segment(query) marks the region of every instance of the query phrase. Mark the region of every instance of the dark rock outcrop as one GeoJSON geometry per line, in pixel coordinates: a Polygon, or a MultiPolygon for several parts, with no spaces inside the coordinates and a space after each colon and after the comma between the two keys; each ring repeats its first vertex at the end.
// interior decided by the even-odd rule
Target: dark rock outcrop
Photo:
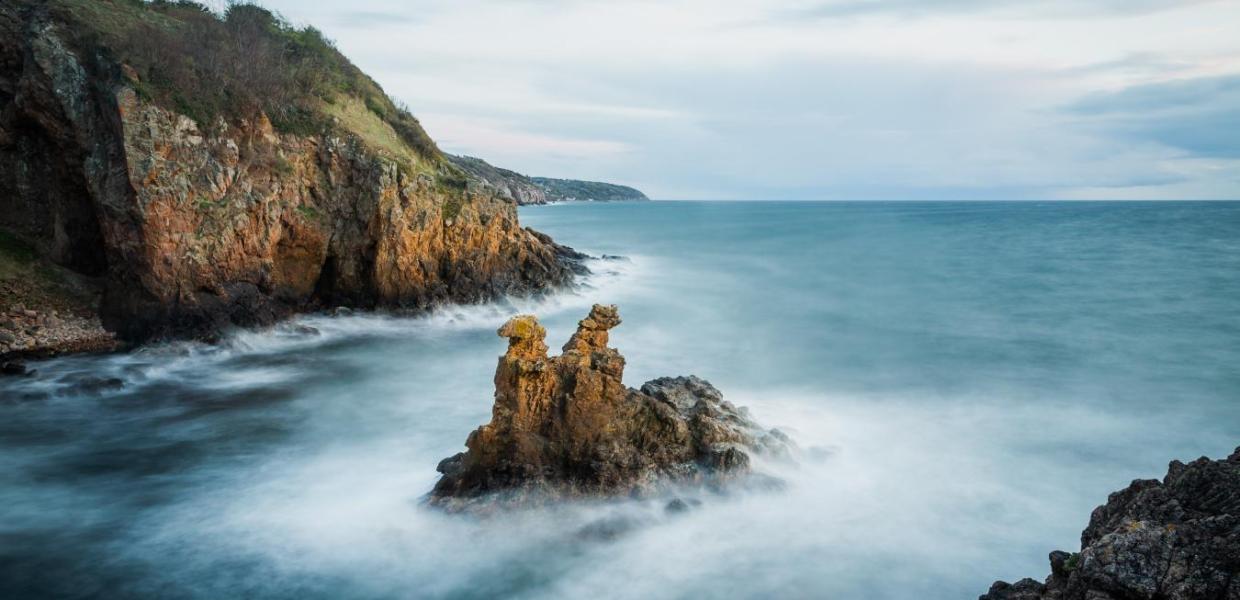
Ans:
{"type": "Polygon", "coordinates": [[[625,359],[608,345],[608,331],[621,322],[616,307],[596,305],[563,348],[562,356],[548,357],[544,329],[532,315],[511,318],[497,333],[510,341],[507,353],[499,359],[495,380],[496,393],[491,422],[471,433],[466,443],[468,451],[443,460],[438,467],[443,476],[430,495],[429,503],[452,511],[536,503],[547,499],[653,493],[668,484],[715,485],[724,480],[749,472],[751,453],[785,453],[792,443],[779,430],[763,430],[747,417],[747,410],[733,406],[711,384],[696,377],[661,378],[647,383],[639,390],[624,387],[622,381],[625,359]]]}
{"type": "MultiPolygon", "coordinates": [[[[263,112],[195,120],[180,111],[175,101],[157,101],[149,73],[129,67],[123,45],[160,29],[171,46],[138,57],[185,71],[207,68],[201,64],[181,65],[179,52],[202,52],[202,48],[176,42],[183,33],[213,22],[209,13],[175,3],[81,2],[74,0],[12,0],[0,3],[0,227],[58,264],[102,279],[101,323],[127,341],[174,336],[209,337],[226,325],[264,325],[295,311],[334,306],[426,308],[444,302],[476,302],[504,294],[537,292],[571,281],[574,253],[519,225],[514,202],[470,189],[464,176],[433,146],[411,115],[400,116],[380,90],[361,98],[346,89],[331,97],[308,96],[302,100],[310,125],[278,130],[263,112]]],[[[288,30],[262,43],[274,44],[306,35],[288,30]]],[[[359,73],[354,80],[375,91],[379,87],[359,73]]],[[[328,62],[352,69],[345,58],[335,55],[328,62]]],[[[204,73],[199,84],[210,90],[211,73],[204,73]]]]}
{"type": "Polygon", "coordinates": [[[980,600],[1240,600],[1240,447],[1226,460],[1199,459],[1187,464],[1173,461],[1164,480],[1135,480],[1127,489],[1111,494],[1106,504],[1094,510],[1087,528],[1082,533],[1080,553],[1052,552],[1050,558],[1052,573],[1044,582],[1026,578],[1014,584],[996,582],[980,600]]]}

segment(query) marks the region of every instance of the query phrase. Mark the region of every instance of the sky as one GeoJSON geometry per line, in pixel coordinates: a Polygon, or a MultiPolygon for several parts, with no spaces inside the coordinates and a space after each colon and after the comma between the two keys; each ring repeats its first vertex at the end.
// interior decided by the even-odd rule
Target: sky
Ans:
{"type": "Polygon", "coordinates": [[[633,185],[659,199],[1240,199],[1240,0],[349,0],[263,0],[293,24],[317,26],[393,97],[407,104],[444,151],[473,156],[530,175],[600,180],[633,185]]]}

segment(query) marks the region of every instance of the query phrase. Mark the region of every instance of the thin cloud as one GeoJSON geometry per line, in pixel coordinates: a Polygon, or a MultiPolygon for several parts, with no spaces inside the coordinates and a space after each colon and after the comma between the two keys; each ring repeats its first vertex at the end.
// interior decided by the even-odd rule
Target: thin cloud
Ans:
{"type": "Polygon", "coordinates": [[[343,11],[336,13],[334,20],[342,26],[352,28],[365,28],[406,25],[418,21],[408,12],[368,10],[354,10],[352,11],[343,11]]]}
{"type": "Polygon", "coordinates": [[[540,153],[548,155],[590,159],[604,159],[610,155],[621,154],[631,150],[626,144],[610,140],[567,137],[528,132],[515,125],[495,120],[475,118],[463,118],[453,115],[431,114],[423,115],[423,120],[436,124],[432,132],[444,148],[463,154],[491,156],[510,156],[525,153],[540,153]]]}
{"type": "Polygon", "coordinates": [[[1083,125],[1107,134],[1129,140],[1156,142],[1201,157],[1240,158],[1240,95],[1240,74],[1215,77],[1199,78],[1136,86],[1114,92],[1091,95],[1066,107],[1063,112],[1080,118],[1083,125]]]}
{"type": "Polygon", "coordinates": [[[1011,12],[1024,17],[1075,17],[1131,15],[1178,9],[1222,0],[1044,0],[1040,1],[1022,0],[840,0],[831,2],[823,2],[790,10],[775,12],[776,18],[791,20],[816,19],[834,19],[880,15],[913,18],[958,15],[964,13],[980,13],[1011,12]]]}
{"type": "Polygon", "coordinates": [[[1226,81],[1202,83],[1240,71],[1240,3],[1195,0],[889,0],[691,0],[590,2],[577,0],[354,0],[347,5],[324,0],[263,0],[292,19],[321,28],[359,66],[410,107],[445,150],[468,153],[521,173],[627,182],[661,198],[1016,198],[1180,196],[1240,197],[1234,166],[1237,97],[1226,81]]]}

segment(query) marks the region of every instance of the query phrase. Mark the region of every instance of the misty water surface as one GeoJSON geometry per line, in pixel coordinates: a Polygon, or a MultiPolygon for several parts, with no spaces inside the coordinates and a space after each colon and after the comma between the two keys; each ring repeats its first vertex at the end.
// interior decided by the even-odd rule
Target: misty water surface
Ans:
{"type": "Polygon", "coordinates": [[[550,298],[444,310],[425,318],[309,316],[296,320],[321,334],[290,326],[236,334],[219,347],[177,343],[118,356],[65,358],[40,364],[34,378],[0,380],[0,597],[222,598],[697,598],[701,597],[976,598],[995,578],[1044,577],[1050,549],[1075,549],[1091,509],[1134,478],[1161,477],[1169,459],[1228,455],[1240,436],[1240,203],[650,203],[523,208],[522,221],[589,253],[623,255],[628,260],[596,262],[586,287],[550,298]],[[592,302],[618,303],[624,320],[611,339],[627,358],[629,386],[660,375],[698,374],[765,424],[785,429],[803,449],[798,463],[759,465],[788,482],[785,490],[702,497],[701,508],[672,518],[657,501],[568,506],[480,521],[430,512],[418,503],[436,480],[435,463],[460,449],[469,431],[489,419],[495,359],[505,348],[494,329],[515,312],[536,312],[549,327],[549,345],[560,346],[592,302]],[[616,535],[590,535],[602,523],[623,523],[616,535]]]}

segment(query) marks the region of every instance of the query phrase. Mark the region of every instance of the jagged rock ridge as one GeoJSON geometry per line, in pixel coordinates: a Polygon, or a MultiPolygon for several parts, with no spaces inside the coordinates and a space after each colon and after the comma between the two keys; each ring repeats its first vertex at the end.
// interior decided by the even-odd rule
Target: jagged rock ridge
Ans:
{"type": "Polygon", "coordinates": [[[648,382],[638,391],[622,384],[625,359],[608,345],[608,331],[621,322],[615,306],[595,305],[563,348],[561,356],[548,357],[544,329],[532,315],[515,316],[497,331],[510,342],[506,354],[500,357],[495,376],[495,398],[492,420],[469,435],[465,451],[439,463],[443,476],[430,495],[430,504],[451,510],[521,504],[555,498],[651,493],[668,483],[712,483],[750,471],[750,453],[785,453],[791,441],[778,430],[764,430],[747,417],[747,410],[733,406],[710,383],[695,377],[662,378],[648,382]]]}
{"type": "Polygon", "coordinates": [[[1187,464],[1173,460],[1163,480],[1137,480],[1124,490],[1111,494],[1106,504],[1093,510],[1088,527],[1082,532],[1080,553],[1052,552],[1050,558],[1052,573],[1043,583],[1029,578],[1012,584],[997,581],[980,600],[1240,600],[1240,447],[1226,460],[1211,460],[1204,457],[1187,464]]]}
{"type": "Polygon", "coordinates": [[[311,29],[295,30],[258,7],[237,4],[220,17],[188,3],[138,3],[95,0],[9,0],[0,5],[0,227],[60,265],[103,281],[102,324],[131,342],[166,336],[209,336],[227,325],[263,325],[295,311],[334,306],[426,308],[444,302],[475,302],[510,293],[531,293],[568,283],[576,270],[577,254],[519,225],[514,203],[468,186],[467,177],[447,160],[415,121],[311,29]],[[253,77],[225,52],[241,47],[256,66],[302,78],[252,95],[267,104],[226,110],[210,105],[274,80],[253,77]],[[166,83],[174,76],[199,87],[184,91],[166,83]],[[224,79],[210,69],[227,68],[239,71],[224,79]],[[294,87],[303,83],[319,85],[313,94],[294,87]],[[287,65],[290,56],[320,61],[287,65]],[[340,72],[314,73],[320,62],[340,72]],[[221,94],[217,79],[234,87],[221,94]],[[283,111],[275,123],[268,107],[283,111]]]}
{"type": "Polygon", "coordinates": [[[513,201],[520,205],[539,205],[548,203],[546,191],[522,174],[506,169],[496,167],[479,158],[467,156],[446,155],[452,163],[469,175],[472,183],[482,189],[490,191],[499,197],[513,201]]]}

